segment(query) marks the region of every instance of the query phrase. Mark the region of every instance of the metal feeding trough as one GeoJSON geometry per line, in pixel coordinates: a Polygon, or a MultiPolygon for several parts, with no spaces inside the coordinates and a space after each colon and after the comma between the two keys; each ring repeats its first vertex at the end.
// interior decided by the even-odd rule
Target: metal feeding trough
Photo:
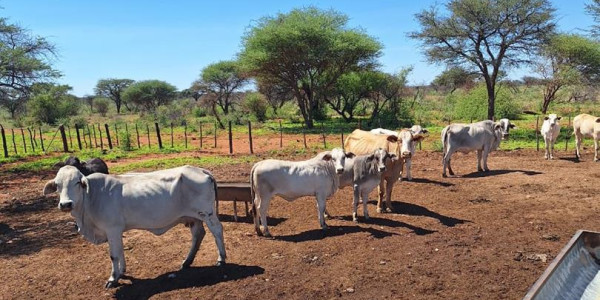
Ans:
{"type": "Polygon", "coordinates": [[[529,290],[524,299],[534,299],[538,300],[547,299],[600,299],[600,233],[588,231],[579,230],[551,263],[542,275],[529,290]]]}
{"type": "Polygon", "coordinates": [[[251,194],[250,183],[244,182],[246,183],[217,183],[217,191],[216,210],[217,216],[219,213],[219,201],[233,201],[234,216],[234,220],[237,222],[238,221],[237,212],[237,202],[240,201],[244,202],[246,214],[247,217],[249,214],[249,209],[248,204],[252,202],[251,194]]]}

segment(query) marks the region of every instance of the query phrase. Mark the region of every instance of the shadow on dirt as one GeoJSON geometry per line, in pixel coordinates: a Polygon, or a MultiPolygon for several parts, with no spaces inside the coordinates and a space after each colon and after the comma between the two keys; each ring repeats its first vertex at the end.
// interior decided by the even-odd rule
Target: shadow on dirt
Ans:
{"type": "MultiPolygon", "coordinates": [[[[414,178],[410,181],[407,182],[411,182],[418,183],[435,184],[440,186],[447,187],[453,186],[456,184],[451,183],[432,180],[425,178],[414,178]]],[[[403,181],[405,181],[404,179],[403,181]]]]}
{"type": "Polygon", "coordinates": [[[575,163],[580,163],[581,161],[580,159],[575,156],[571,157],[560,157],[557,159],[561,160],[568,161],[575,163]]]}
{"type": "Polygon", "coordinates": [[[166,292],[182,289],[214,285],[223,282],[241,279],[265,273],[264,269],[257,266],[249,266],[233,264],[227,264],[223,267],[212,266],[208,267],[193,267],[175,272],[166,273],[151,279],[138,279],[128,276],[123,278],[132,280],[130,284],[122,284],[115,293],[114,297],[118,299],[147,299],[153,296],[166,292]]]}
{"type": "Polygon", "coordinates": [[[58,204],[58,200],[54,197],[45,197],[41,196],[26,201],[14,200],[1,207],[0,208],[0,213],[8,215],[13,214],[20,214],[34,212],[56,208],[58,204]]]}
{"type": "Polygon", "coordinates": [[[430,210],[425,207],[410,203],[403,202],[397,201],[392,202],[393,209],[396,213],[417,216],[424,216],[433,218],[437,219],[444,225],[449,227],[453,227],[459,224],[470,223],[471,221],[459,219],[442,215],[438,213],[434,212],[430,210]]]}
{"type": "Polygon", "coordinates": [[[475,172],[467,174],[458,177],[467,178],[473,178],[486,177],[502,175],[511,173],[515,173],[519,172],[529,176],[544,174],[541,172],[536,171],[520,170],[508,170],[504,169],[502,170],[491,170],[487,172],[475,172]]]}
{"type": "MultiPolygon", "coordinates": [[[[286,218],[281,218],[271,217],[269,216],[267,221],[269,227],[274,226],[276,226],[286,221],[288,219],[286,218]]],[[[253,220],[252,215],[250,215],[246,217],[244,214],[240,215],[238,213],[238,219],[237,223],[242,223],[253,224],[253,220]]],[[[219,220],[222,222],[231,222],[236,223],[233,215],[224,214],[220,213],[219,216],[219,220]]]]}
{"type": "Polygon", "coordinates": [[[62,220],[58,220],[47,223],[42,223],[30,224],[29,226],[21,228],[13,228],[9,225],[4,223],[0,223],[0,239],[3,243],[0,246],[0,258],[13,256],[28,255],[38,252],[46,248],[58,247],[69,244],[71,240],[76,239],[78,235],[74,225],[62,220]]]}

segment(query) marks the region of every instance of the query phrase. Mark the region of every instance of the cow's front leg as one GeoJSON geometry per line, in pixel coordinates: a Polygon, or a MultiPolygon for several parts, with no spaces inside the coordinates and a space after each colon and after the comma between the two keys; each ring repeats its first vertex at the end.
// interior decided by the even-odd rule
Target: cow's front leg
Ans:
{"type": "MultiPolygon", "coordinates": [[[[354,222],[358,222],[357,213],[357,208],[359,200],[360,190],[360,189],[359,185],[355,184],[353,186],[353,209],[352,218],[354,222]]],[[[365,200],[366,199],[363,199],[363,204],[365,200]]]]}
{"type": "Polygon", "coordinates": [[[575,131],[575,136],[576,136],[575,140],[576,144],[576,157],[577,159],[581,159],[580,149],[581,145],[582,137],[581,133],[577,131],[575,131]]]}
{"type": "MultiPolygon", "coordinates": [[[[410,158],[408,159],[406,159],[404,166],[406,170],[407,176],[407,180],[411,181],[412,179],[411,169],[412,163],[412,159],[410,158]]],[[[401,181],[401,178],[400,179],[401,181]]]]}
{"type": "MultiPolygon", "coordinates": [[[[223,227],[217,216],[213,213],[206,218],[205,222],[207,226],[213,235],[215,239],[215,243],[218,249],[218,257],[217,266],[221,266],[225,264],[226,260],[226,252],[224,244],[223,227]]],[[[265,236],[267,235],[268,231],[266,231],[265,236]]]]}
{"type": "Polygon", "coordinates": [[[378,195],[377,208],[377,212],[380,213],[384,212],[383,207],[383,201],[385,191],[384,184],[384,179],[382,178],[378,187],[378,195]]]}
{"type": "Polygon", "coordinates": [[[552,160],[554,159],[554,155],[553,157],[554,151],[555,141],[550,141],[550,150],[549,159],[552,160]]]}
{"type": "Polygon", "coordinates": [[[391,180],[394,178],[387,178],[386,181],[386,212],[392,212],[391,193],[392,193],[393,185],[395,180],[391,180]]]}
{"type": "Polygon", "coordinates": [[[318,194],[316,195],[317,201],[318,217],[320,225],[322,230],[325,230],[329,228],[326,224],[325,220],[324,213],[326,209],[326,196],[322,194],[318,194]]]}
{"type": "Polygon", "coordinates": [[[109,251],[110,257],[112,264],[112,268],[111,275],[108,280],[105,286],[107,288],[113,288],[117,286],[119,278],[122,276],[125,269],[125,261],[123,245],[122,240],[122,231],[119,230],[107,236],[109,245],[109,251]]]}
{"type": "Polygon", "coordinates": [[[598,144],[599,140],[595,138],[594,139],[594,160],[595,162],[599,161],[598,155],[598,151],[599,149],[598,144]]]}
{"type": "Polygon", "coordinates": [[[478,172],[482,172],[484,170],[481,167],[482,154],[482,150],[478,150],[476,151],[477,157],[477,170],[478,172]]]}
{"type": "Polygon", "coordinates": [[[490,151],[489,147],[488,149],[484,148],[483,151],[482,159],[483,163],[483,168],[485,172],[489,172],[490,171],[488,167],[487,162],[488,156],[490,152],[490,151]]]}
{"type": "Polygon", "coordinates": [[[547,139],[544,139],[545,145],[545,159],[550,159],[550,157],[549,142],[547,139]]]}
{"type": "MultiPolygon", "coordinates": [[[[367,208],[368,200],[368,191],[363,191],[362,195],[363,203],[363,212],[365,220],[366,221],[368,221],[370,218],[368,212],[368,206],[367,208]]],[[[356,213],[356,207],[355,209],[355,215],[356,213]]]]}
{"type": "Polygon", "coordinates": [[[193,262],[206,232],[205,231],[203,225],[201,221],[196,221],[191,224],[190,229],[192,236],[192,242],[191,247],[188,254],[186,258],[183,262],[181,268],[184,269],[189,267],[193,262]]]}

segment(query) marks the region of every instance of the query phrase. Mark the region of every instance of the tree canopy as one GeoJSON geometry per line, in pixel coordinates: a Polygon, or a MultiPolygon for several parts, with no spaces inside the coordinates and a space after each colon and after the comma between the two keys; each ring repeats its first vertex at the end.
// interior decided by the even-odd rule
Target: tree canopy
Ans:
{"type": "Polygon", "coordinates": [[[134,83],[125,90],[122,96],[123,100],[130,102],[140,107],[145,111],[154,113],[159,106],[171,103],[177,96],[177,91],[176,87],[166,82],[158,80],[146,80],[134,83]]]}
{"type": "Polygon", "coordinates": [[[293,92],[307,127],[312,128],[314,119],[319,117],[324,104],[324,96],[329,88],[333,86],[341,75],[351,71],[370,69],[377,65],[376,59],[380,56],[382,45],[374,38],[368,35],[361,29],[347,28],[348,17],[334,10],[324,11],[313,7],[309,7],[262,18],[248,29],[242,40],[243,49],[239,57],[245,68],[260,81],[264,80],[286,86],[293,92]]]}
{"type": "Polygon", "coordinates": [[[136,81],[129,79],[120,79],[110,78],[108,79],[101,79],[97,82],[95,90],[96,95],[110,99],[115,103],[118,115],[121,111],[121,108],[123,104],[123,99],[122,95],[125,90],[136,81]]]}
{"type": "Polygon", "coordinates": [[[421,41],[425,54],[430,62],[439,63],[444,63],[450,66],[462,66],[469,70],[477,71],[485,80],[488,97],[488,118],[493,120],[496,88],[496,83],[502,70],[506,68],[515,67],[525,63],[529,63],[532,56],[555,28],[553,20],[554,9],[548,0],[451,0],[445,6],[448,15],[442,14],[436,6],[416,14],[417,21],[421,27],[420,30],[410,33],[410,37],[421,41]]]}

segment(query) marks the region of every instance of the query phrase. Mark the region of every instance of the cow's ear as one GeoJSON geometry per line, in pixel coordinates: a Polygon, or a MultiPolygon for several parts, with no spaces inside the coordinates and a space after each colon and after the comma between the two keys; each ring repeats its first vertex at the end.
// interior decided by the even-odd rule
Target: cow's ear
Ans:
{"type": "Polygon", "coordinates": [[[600,123],[600,118],[597,118],[596,121],[596,123],[600,123]]]}
{"type": "Polygon", "coordinates": [[[560,117],[557,117],[557,120],[561,120],[562,117],[558,116],[560,117]]]}
{"type": "Polygon", "coordinates": [[[368,161],[372,161],[374,159],[375,155],[376,154],[372,154],[370,155],[365,159],[368,161]]]}
{"type": "Polygon", "coordinates": [[[346,152],[345,155],[347,158],[354,158],[356,155],[352,152],[346,152]]]}
{"type": "Polygon", "coordinates": [[[421,134],[418,134],[413,136],[413,141],[417,142],[421,142],[425,137],[425,136],[421,134]]]}
{"type": "Polygon", "coordinates": [[[426,129],[424,128],[423,128],[421,132],[426,134],[430,132],[426,129]]]}
{"type": "Polygon", "coordinates": [[[49,180],[45,185],[43,190],[43,194],[44,196],[46,195],[57,191],[57,186],[54,180],[49,180]]]}
{"type": "Polygon", "coordinates": [[[89,183],[86,177],[82,177],[81,180],[81,187],[85,189],[87,194],[88,192],[89,194],[89,183]]]}
{"type": "Polygon", "coordinates": [[[509,127],[512,129],[515,129],[516,127],[516,125],[512,123],[509,123],[509,127]]]}
{"type": "Polygon", "coordinates": [[[393,142],[394,143],[398,141],[398,137],[394,135],[389,135],[388,134],[387,139],[389,142],[393,142]]]}
{"type": "Polygon", "coordinates": [[[397,160],[397,156],[394,154],[388,154],[389,158],[393,161],[396,161],[397,160]]]}
{"type": "Polygon", "coordinates": [[[329,161],[333,158],[332,157],[330,153],[328,153],[324,155],[322,159],[325,161],[329,161]]]}
{"type": "Polygon", "coordinates": [[[502,124],[498,123],[496,123],[494,127],[494,130],[498,130],[502,129],[502,124]]]}
{"type": "Polygon", "coordinates": [[[545,115],[544,120],[549,120],[549,118],[550,117],[546,116],[545,115]]]}

